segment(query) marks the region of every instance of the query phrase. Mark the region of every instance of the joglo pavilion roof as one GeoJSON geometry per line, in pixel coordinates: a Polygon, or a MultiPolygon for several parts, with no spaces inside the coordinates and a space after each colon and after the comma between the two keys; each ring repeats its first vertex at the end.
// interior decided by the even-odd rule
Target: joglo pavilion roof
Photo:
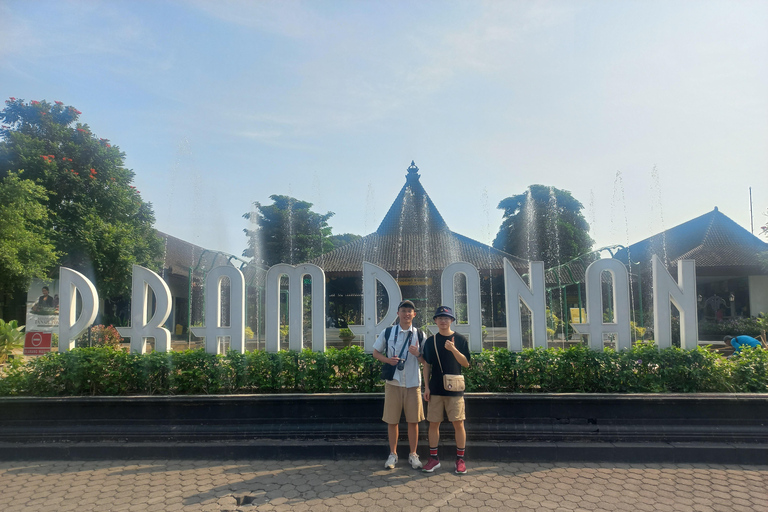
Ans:
{"type": "Polygon", "coordinates": [[[615,257],[626,264],[629,257],[635,262],[639,262],[644,271],[649,267],[652,255],[655,254],[672,269],[677,267],[677,260],[690,259],[696,260],[697,275],[757,275],[767,273],[759,264],[758,253],[768,251],[768,245],[725,215],[716,207],[712,211],[634,244],[616,253],[615,257]]]}
{"type": "Polygon", "coordinates": [[[418,168],[413,161],[408,169],[405,183],[378,228],[375,232],[309,262],[320,266],[327,274],[346,275],[361,275],[363,261],[380,266],[394,275],[422,275],[426,272],[441,271],[451,263],[462,261],[470,263],[480,270],[490,270],[495,274],[503,271],[503,259],[507,258],[520,273],[527,272],[527,261],[451,231],[420,182],[418,168]]]}

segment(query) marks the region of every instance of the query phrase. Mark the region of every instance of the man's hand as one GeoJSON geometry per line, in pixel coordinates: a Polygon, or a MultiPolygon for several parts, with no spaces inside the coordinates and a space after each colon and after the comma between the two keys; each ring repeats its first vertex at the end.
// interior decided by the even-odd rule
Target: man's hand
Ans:
{"type": "Polygon", "coordinates": [[[415,356],[418,357],[421,355],[417,346],[415,345],[411,345],[409,348],[410,355],[411,354],[415,356]]]}
{"type": "Polygon", "coordinates": [[[378,351],[378,350],[374,349],[373,354],[374,358],[384,363],[389,364],[393,366],[396,366],[400,360],[400,358],[396,356],[388,357],[378,351]]]}
{"type": "Polygon", "coordinates": [[[446,340],[445,344],[445,348],[453,354],[459,364],[464,367],[468,367],[469,363],[467,359],[456,347],[453,338],[446,340]]]}
{"type": "Polygon", "coordinates": [[[424,398],[425,401],[429,402],[430,398],[430,392],[428,384],[423,394],[424,398]]]}

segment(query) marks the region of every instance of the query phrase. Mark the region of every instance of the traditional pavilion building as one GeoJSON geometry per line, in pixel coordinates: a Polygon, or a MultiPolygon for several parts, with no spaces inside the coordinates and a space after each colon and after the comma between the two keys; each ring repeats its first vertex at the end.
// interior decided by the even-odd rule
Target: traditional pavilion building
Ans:
{"type": "Polygon", "coordinates": [[[695,260],[700,320],[720,321],[730,318],[756,316],[761,313],[768,313],[768,244],[762,241],[721,212],[716,206],[712,211],[634,244],[616,253],[615,257],[626,264],[632,261],[633,273],[639,275],[644,287],[651,277],[651,257],[655,254],[665,263],[671,275],[677,279],[677,262],[682,259],[695,260]]]}
{"type": "MultiPolygon", "coordinates": [[[[418,307],[416,324],[420,326],[431,321],[431,313],[441,302],[441,274],[450,263],[467,262],[475,266],[480,273],[483,325],[493,332],[490,342],[504,346],[506,321],[503,274],[503,264],[505,257],[521,276],[529,271],[527,261],[451,231],[420,182],[419,168],[412,162],[407,171],[405,183],[375,232],[310,261],[324,269],[326,277],[326,311],[329,342],[338,343],[338,327],[362,323],[362,282],[363,262],[375,264],[390,273],[399,284],[403,298],[412,300],[418,307]]],[[[649,326],[652,322],[651,277],[651,256],[656,253],[667,265],[668,271],[676,277],[678,259],[692,259],[696,261],[700,322],[748,316],[768,312],[768,246],[715,208],[713,211],[627,247],[608,248],[614,257],[628,265],[632,282],[634,321],[649,326]]],[[[166,243],[165,262],[162,274],[173,294],[173,310],[168,326],[178,339],[188,339],[188,326],[198,318],[202,303],[201,284],[207,271],[220,264],[236,265],[244,271],[247,289],[247,322],[259,340],[263,332],[263,294],[265,269],[252,264],[243,265],[239,258],[199,247],[160,232],[166,243]]],[[[578,322],[582,306],[584,273],[588,264],[601,256],[599,250],[546,271],[548,304],[559,318],[578,322]]],[[[466,319],[466,284],[459,276],[455,282],[457,317],[466,319]]],[[[381,313],[387,309],[388,297],[382,290],[379,296],[381,313]]],[[[568,339],[572,333],[567,321],[563,338],[568,339]]]]}
{"type": "MultiPolygon", "coordinates": [[[[440,280],[443,269],[453,262],[469,262],[478,269],[481,277],[481,295],[484,325],[504,326],[503,261],[506,257],[521,274],[527,272],[527,261],[521,259],[451,231],[420,182],[418,168],[413,161],[407,170],[405,183],[376,231],[358,240],[310,261],[324,269],[327,281],[328,313],[332,325],[348,323],[361,324],[362,302],[362,274],[364,261],[382,267],[398,281],[404,298],[414,301],[420,313],[416,323],[431,321],[431,312],[441,303],[440,280]]],[[[461,306],[465,289],[457,282],[457,311],[461,320],[463,313],[461,306]]],[[[383,294],[379,299],[385,302],[387,297],[383,294]]]]}

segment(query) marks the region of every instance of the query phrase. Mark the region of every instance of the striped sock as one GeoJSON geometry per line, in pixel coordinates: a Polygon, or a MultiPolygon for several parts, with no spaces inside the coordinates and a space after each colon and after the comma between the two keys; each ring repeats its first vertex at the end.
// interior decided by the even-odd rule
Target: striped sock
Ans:
{"type": "Polygon", "coordinates": [[[438,448],[436,447],[434,448],[430,447],[430,458],[434,458],[435,460],[439,460],[438,457],[438,448]]]}
{"type": "Polygon", "coordinates": [[[457,459],[463,459],[464,457],[465,452],[465,448],[461,448],[461,449],[457,447],[457,459]]]}

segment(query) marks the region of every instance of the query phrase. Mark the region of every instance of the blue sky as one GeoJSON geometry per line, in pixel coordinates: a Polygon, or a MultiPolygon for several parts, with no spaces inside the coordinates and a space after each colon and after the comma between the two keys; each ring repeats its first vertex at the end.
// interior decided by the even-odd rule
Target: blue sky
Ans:
{"type": "Polygon", "coordinates": [[[315,212],[333,211],[333,233],[367,234],[375,230],[402,185],[411,159],[420,167],[422,183],[452,230],[490,244],[502,220],[498,202],[537,183],[570,190],[584,205],[597,246],[632,243],[712,210],[715,206],[750,230],[749,186],[753,193],[755,233],[768,218],[768,1],[511,1],[507,2],[197,1],[48,1],[0,0],[0,97],[61,101],[82,111],[81,121],[123,149],[143,197],[154,204],[158,229],[206,247],[238,255],[246,245],[243,215],[254,201],[268,203],[270,194],[286,194],[314,203],[315,212]]]}

